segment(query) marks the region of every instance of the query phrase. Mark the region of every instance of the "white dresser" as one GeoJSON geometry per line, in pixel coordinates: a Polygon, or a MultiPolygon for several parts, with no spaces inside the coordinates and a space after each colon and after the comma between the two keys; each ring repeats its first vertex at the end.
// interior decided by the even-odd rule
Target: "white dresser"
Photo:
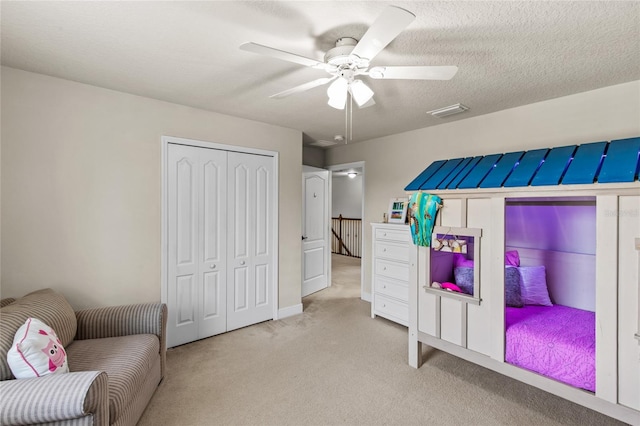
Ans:
{"type": "Polygon", "coordinates": [[[412,241],[409,226],[402,224],[380,223],[372,223],[373,246],[372,279],[372,297],[371,314],[373,319],[378,315],[406,326],[408,325],[408,292],[409,270],[409,251],[412,246],[412,241]]]}

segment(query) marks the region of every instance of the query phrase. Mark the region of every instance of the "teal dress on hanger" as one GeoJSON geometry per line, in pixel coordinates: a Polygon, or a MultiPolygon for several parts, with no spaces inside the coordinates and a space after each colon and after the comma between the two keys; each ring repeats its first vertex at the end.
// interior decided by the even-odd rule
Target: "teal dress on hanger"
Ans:
{"type": "Polygon", "coordinates": [[[415,193],[410,197],[409,204],[409,212],[410,218],[409,220],[412,238],[415,245],[429,247],[431,242],[431,237],[437,212],[442,205],[442,200],[439,196],[425,193],[420,191],[415,193]]]}

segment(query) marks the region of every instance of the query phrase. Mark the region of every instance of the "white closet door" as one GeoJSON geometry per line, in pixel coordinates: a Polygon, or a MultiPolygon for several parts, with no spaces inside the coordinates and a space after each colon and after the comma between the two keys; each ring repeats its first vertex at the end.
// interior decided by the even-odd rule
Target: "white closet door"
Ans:
{"type": "Polygon", "coordinates": [[[273,236],[271,227],[274,198],[273,189],[275,184],[274,180],[273,157],[229,152],[228,161],[228,261],[227,330],[232,330],[273,318],[272,266],[274,257],[272,247],[273,236]]]}
{"type": "Polygon", "coordinates": [[[201,309],[199,335],[200,339],[227,331],[226,309],[227,275],[227,249],[226,245],[227,237],[226,233],[227,209],[226,203],[227,197],[227,152],[218,150],[194,148],[206,152],[199,155],[201,162],[201,186],[199,229],[199,281],[201,288],[199,305],[201,309]]]}
{"type": "Polygon", "coordinates": [[[168,307],[167,344],[171,347],[226,331],[226,227],[226,152],[216,150],[169,144],[167,165],[168,193],[168,280],[167,297],[168,307]]]}

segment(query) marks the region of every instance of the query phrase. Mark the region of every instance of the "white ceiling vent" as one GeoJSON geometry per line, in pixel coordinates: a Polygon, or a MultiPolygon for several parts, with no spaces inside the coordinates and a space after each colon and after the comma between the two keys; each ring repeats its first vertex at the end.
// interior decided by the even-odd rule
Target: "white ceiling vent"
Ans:
{"type": "Polygon", "coordinates": [[[453,105],[438,109],[426,112],[430,114],[435,117],[441,118],[466,111],[470,108],[459,103],[453,105]]]}

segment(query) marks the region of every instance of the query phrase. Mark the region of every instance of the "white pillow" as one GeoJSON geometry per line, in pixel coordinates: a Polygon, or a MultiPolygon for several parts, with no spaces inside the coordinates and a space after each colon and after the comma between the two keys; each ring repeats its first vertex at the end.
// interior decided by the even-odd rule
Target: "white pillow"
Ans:
{"type": "Polygon", "coordinates": [[[51,374],[68,373],[67,355],[54,330],[38,319],[34,318],[28,318],[15,334],[12,347],[7,353],[7,361],[13,374],[17,379],[39,377],[51,374]]]}
{"type": "Polygon", "coordinates": [[[522,267],[518,267],[521,278],[521,295],[524,305],[534,305],[553,306],[553,305],[550,299],[547,287],[545,266],[536,266],[522,267]]]}

